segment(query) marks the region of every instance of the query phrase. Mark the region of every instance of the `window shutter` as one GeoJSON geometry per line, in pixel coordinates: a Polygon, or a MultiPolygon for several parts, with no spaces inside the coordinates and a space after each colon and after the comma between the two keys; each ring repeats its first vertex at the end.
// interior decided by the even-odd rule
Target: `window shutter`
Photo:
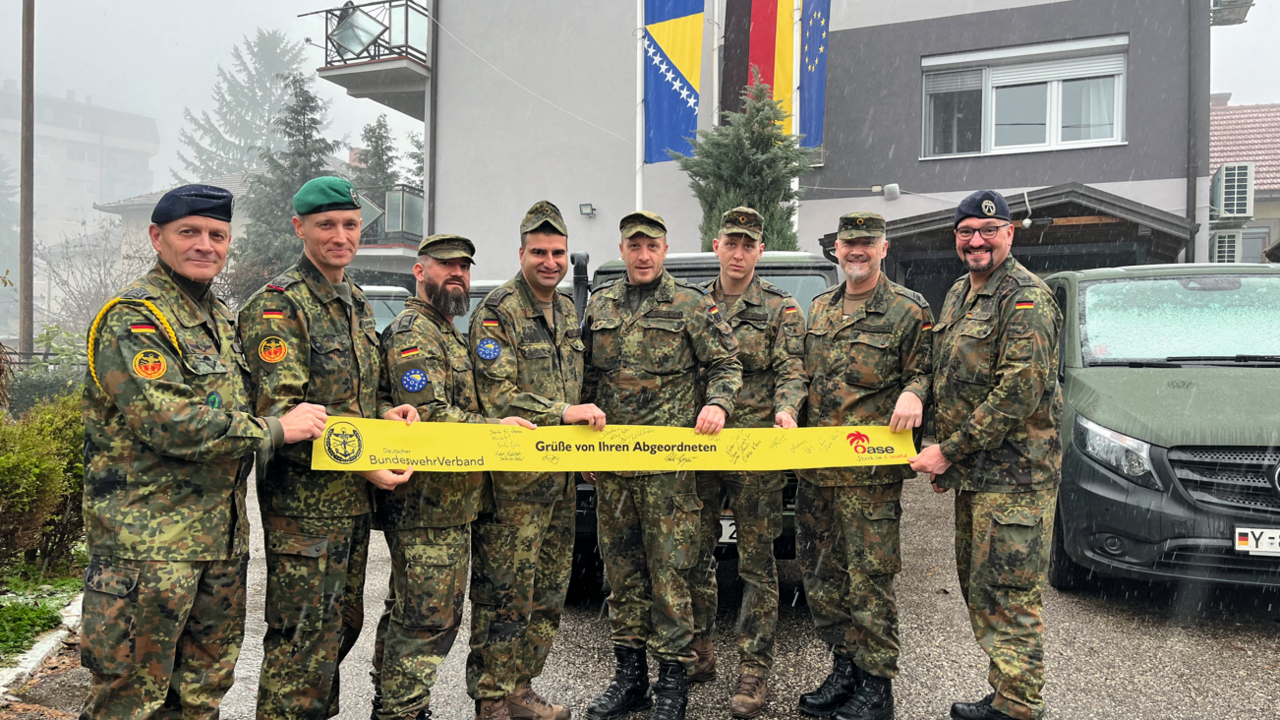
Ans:
{"type": "Polygon", "coordinates": [[[1079,78],[1098,77],[1123,74],[1125,67],[1125,55],[1108,55],[1104,56],[1077,58],[1029,64],[990,68],[992,86],[1016,85],[1079,78]]]}
{"type": "Polygon", "coordinates": [[[981,90],[983,86],[983,70],[972,70],[968,71],[930,74],[925,76],[925,89],[927,94],[933,94],[948,93],[977,90],[981,90]]]}

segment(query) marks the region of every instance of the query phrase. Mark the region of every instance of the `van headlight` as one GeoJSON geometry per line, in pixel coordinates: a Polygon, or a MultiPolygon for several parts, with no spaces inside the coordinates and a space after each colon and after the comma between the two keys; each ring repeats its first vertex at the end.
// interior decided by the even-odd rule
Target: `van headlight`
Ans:
{"type": "Polygon", "coordinates": [[[1103,464],[1127,480],[1140,486],[1155,490],[1163,490],[1150,459],[1150,444],[1103,427],[1077,414],[1076,418],[1075,437],[1076,444],[1090,457],[1103,464]]]}

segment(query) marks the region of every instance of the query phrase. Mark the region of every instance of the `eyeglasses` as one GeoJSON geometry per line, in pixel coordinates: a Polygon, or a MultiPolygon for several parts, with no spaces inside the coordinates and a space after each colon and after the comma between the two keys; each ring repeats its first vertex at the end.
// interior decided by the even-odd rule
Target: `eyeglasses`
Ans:
{"type": "Polygon", "coordinates": [[[978,229],[968,228],[959,228],[954,231],[958,239],[965,240],[971,240],[976,232],[985,240],[993,240],[1001,229],[1010,225],[1009,223],[1005,223],[996,225],[983,227],[978,229]]]}

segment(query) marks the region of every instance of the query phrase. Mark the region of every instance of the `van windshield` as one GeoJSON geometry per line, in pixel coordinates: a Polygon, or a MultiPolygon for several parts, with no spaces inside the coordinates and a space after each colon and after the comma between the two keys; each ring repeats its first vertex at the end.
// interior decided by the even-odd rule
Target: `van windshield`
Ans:
{"type": "MultiPolygon", "coordinates": [[[[772,272],[767,268],[757,268],[757,272],[761,278],[789,292],[797,301],[803,312],[807,315],[813,299],[831,285],[831,278],[820,273],[806,274],[784,274],[772,272]]],[[[697,284],[703,284],[718,277],[718,270],[690,270],[668,267],[667,270],[680,279],[697,284]]],[[[610,280],[619,275],[610,275],[605,280],[610,280]]],[[[598,275],[597,282],[602,281],[598,275]]]]}
{"type": "Polygon", "coordinates": [[[1102,280],[1080,284],[1082,353],[1086,366],[1127,361],[1162,361],[1170,357],[1258,355],[1280,355],[1280,275],[1211,274],[1205,275],[1102,280]]]}
{"type": "Polygon", "coordinates": [[[404,310],[404,297],[395,298],[368,298],[369,303],[373,309],[376,327],[379,333],[404,310]]]}

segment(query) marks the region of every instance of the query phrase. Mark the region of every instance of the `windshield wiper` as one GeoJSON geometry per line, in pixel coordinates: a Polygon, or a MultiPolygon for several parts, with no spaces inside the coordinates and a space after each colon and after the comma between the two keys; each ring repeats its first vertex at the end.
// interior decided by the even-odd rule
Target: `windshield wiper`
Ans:
{"type": "Polygon", "coordinates": [[[1114,360],[1109,361],[1094,361],[1090,362],[1089,367],[1120,367],[1143,368],[1181,368],[1181,365],[1173,362],[1163,361],[1114,360]]]}
{"type": "Polygon", "coordinates": [[[1169,362],[1219,362],[1242,363],[1269,363],[1280,362],[1280,355],[1254,355],[1238,354],[1231,356],[1196,356],[1174,357],[1165,358],[1169,362]]]}

